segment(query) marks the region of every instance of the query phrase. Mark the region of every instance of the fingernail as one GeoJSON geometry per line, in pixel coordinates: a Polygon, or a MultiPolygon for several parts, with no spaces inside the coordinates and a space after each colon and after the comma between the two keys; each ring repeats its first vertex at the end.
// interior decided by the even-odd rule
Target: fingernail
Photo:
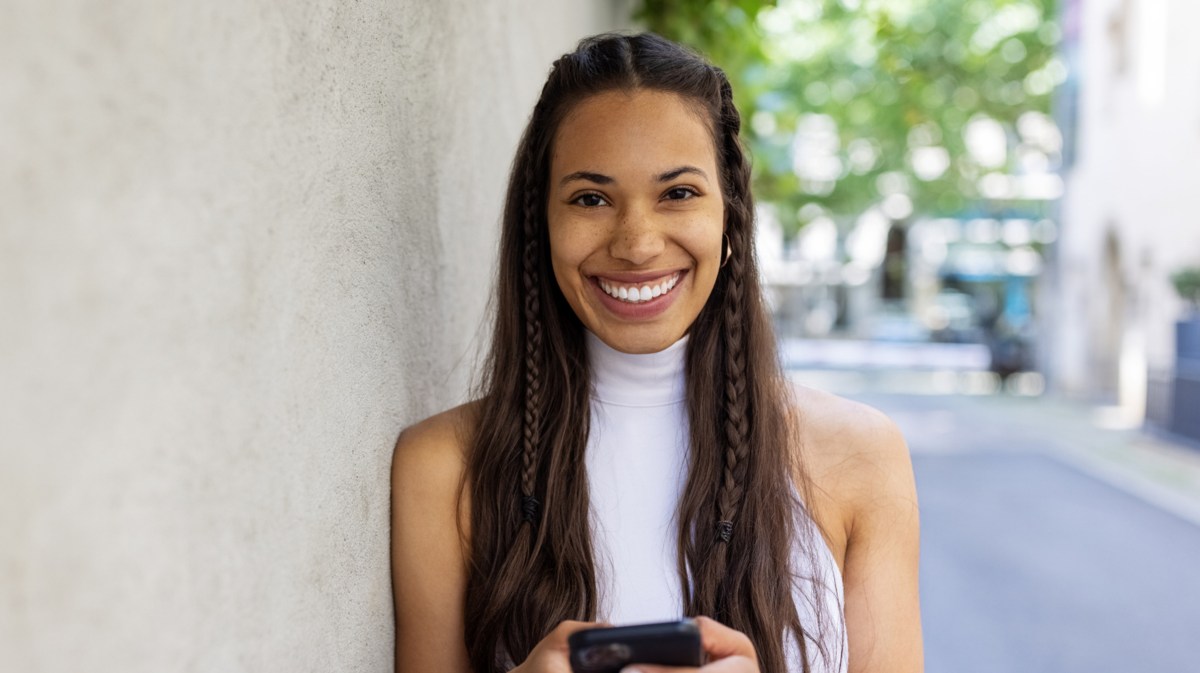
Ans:
{"type": "Polygon", "coordinates": [[[633,666],[628,666],[621,669],[620,673],[643,673],[643,669],[633,666]]]}

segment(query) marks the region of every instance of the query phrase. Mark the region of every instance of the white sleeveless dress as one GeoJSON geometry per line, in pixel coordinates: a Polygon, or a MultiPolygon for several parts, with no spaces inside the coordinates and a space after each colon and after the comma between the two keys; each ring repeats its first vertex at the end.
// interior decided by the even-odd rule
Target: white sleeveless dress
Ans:
{"type": "MultiPolygon", "coordinates": [[[[600,597],[599,618],[617,625],[675,620],[681,617],[682,594],[676,568],[676,506],[685,483],[689,445],[684,375],[686,337],[662,352],[634,356],[613,350],[588,331],[588,354],[592,372],[591,425],[586,457],[600,597]]],[[[814,560],[794,548],[793,567],[799,577],[792,591],[802,625],[818,643],[808,643],[810,670],[814,673],[845,673],[847,666],[842,577],[834,559],[812,521],[807,521],[817,548],[814,560]],[[822,629],[813,623],[817,612],[822,612],[822,629]]],[[[788,643],[789,673],[802,671],[798,646],[788,643]]]]}

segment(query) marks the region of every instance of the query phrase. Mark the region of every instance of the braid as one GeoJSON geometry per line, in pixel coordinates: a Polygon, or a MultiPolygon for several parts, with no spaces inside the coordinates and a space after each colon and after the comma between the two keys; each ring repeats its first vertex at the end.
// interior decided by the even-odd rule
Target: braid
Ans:
{"type": "MultiPolygon", "coordinates": [[[[723,544],[730,541],[744,489],[745,463],[749,449],[749,400],[746,388],[747,378],[744,332],[743,290],[744,256],[748,250],[743,240],[746,230],[727,227],[729,254],[726,272],[725,307],[723,328],[725,345],[724,428],[724,470],[717,500],[718,536],[723,544]]],[[[733,195],[744,193],[748,186],[748,172],[738,138],[740,118],[732,99],[732,91],[727,78],[718,70],[721,106],[719,122],[724,143],[726,192],[731,195],[727,209],[745,209],[745,202],[733,195]]]]}
{"type": "Polygon", "coordinates": [[[743,492],[743,476],[748,445],[749,423],[746,384],[746,366],[743,333],[742,298],[742,261],[736,250],[737,246],[731,238],[730,246],[733,250],[728,265],[727,296],[723,327],[726,344],[724,400],[725,406],[724,433],[725,445],[723,478],[718,494],[719,536],[723,542],[728,542],[743,492]]]}
{"type": "Polygon", "coordinates": [[[537,223],[537,198],[532,166],[533,162],[527,162],[527,169],[524,178],[526,187],[523,205],[524,235],[523,270],[525,338],[525,404],[523,424],[523,439],[521,485],[522,500],[521,505],[523,520],[534,525],[538,519],[540,504],[535,494],[536,484],[537,451],[541,443],[541,373],[540,364],[542,328],[540,314],[539,280],[538,276],[539,230],[537,223]]]}

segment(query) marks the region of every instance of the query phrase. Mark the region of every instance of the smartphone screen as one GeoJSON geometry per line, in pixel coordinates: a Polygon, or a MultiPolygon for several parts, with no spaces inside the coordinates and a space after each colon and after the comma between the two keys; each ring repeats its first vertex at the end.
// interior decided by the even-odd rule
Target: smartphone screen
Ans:
{"type": "Polygon", "coordinates": [[[698,666],[702,664],[702,651],[699,630],[695,623],[689,620],[681,621],[591,629],[574,633],[568,639],[571,666],[574,673],[617,673],[626,665],[638,663],[678,666],[698,666]]]}

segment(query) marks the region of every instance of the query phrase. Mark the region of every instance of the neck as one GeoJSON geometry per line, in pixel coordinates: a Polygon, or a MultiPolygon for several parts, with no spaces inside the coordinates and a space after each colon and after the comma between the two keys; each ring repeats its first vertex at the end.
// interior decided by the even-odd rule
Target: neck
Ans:
{"type": "Polygon", "coordinates": [[[684,374],[688,338],[686,336],[662,351],[645,354],[630,354],[613,349],[589,331],[586,335],[588,355],[592,373],[593,394],[597,399],[607,402],[631,406],[653,406],[677,403],[685,399],[684,374]]]}

